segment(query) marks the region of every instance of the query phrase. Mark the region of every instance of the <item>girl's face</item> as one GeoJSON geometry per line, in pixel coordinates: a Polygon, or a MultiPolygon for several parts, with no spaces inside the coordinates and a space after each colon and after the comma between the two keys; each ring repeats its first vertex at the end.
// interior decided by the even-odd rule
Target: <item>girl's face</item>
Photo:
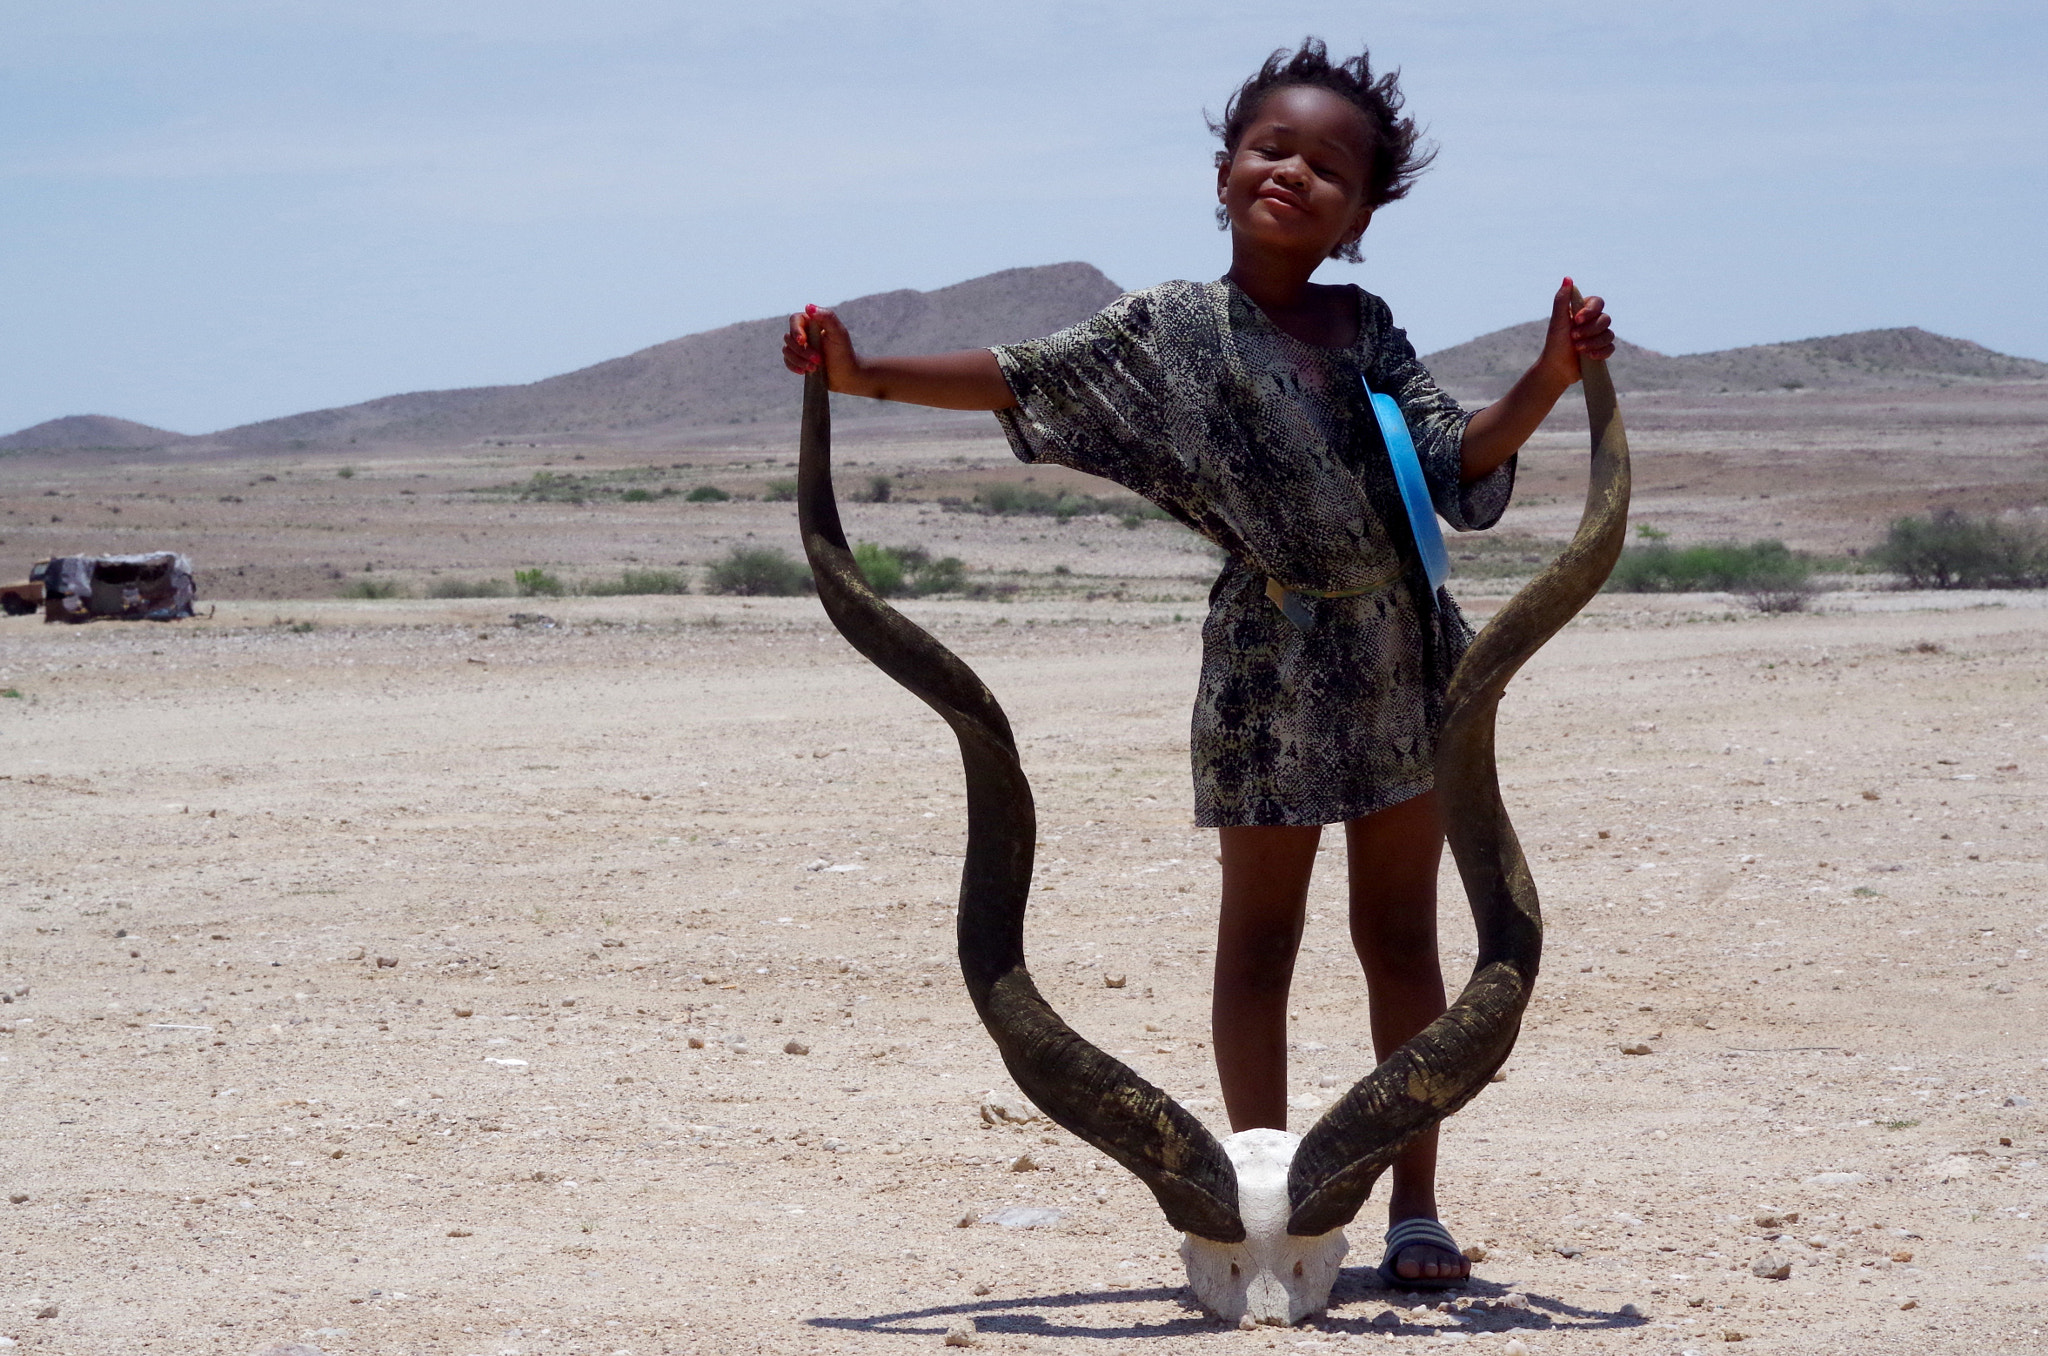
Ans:
{"type": "Polygon", "coordinates": [[[1281,252],[1310,254],[1318,260],[1363,233],[1373,214],[1364,201],[1370,161],[1370,132],[1363,114],[1337,93],[1315,86],[1286,86],[1266,96],[1228,163],[1218,170],[1218,195],[1238,242],[1281,252]]]}

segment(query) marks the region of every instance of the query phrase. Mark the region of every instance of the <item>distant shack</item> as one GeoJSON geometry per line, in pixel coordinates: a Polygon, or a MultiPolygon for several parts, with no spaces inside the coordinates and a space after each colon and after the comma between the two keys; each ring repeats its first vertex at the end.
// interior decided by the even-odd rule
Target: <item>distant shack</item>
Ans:
{"type": "Polygon", "coordinates": [[[7,591],[9,614],[32,612],[31,592],[39,593],[45,622],[81,623],[101,619],[169,621],[193,616],[196,591],[189,560],[180,553],[160,552],[134,555],[54,557],[33,567],[28,589],[12,585],[7,591]]]}

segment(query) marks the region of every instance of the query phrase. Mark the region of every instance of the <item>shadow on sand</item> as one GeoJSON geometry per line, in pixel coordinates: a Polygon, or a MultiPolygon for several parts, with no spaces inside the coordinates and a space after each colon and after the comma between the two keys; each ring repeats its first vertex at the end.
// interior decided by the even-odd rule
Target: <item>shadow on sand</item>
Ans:
{"type": "MultiPolygon", "coordinates": [[[[979,1333],[1079,1338],[1124,1339],[1177,1336],[1218,1330],[1222,1324],[1193,1307],[1183,1286],[1106,1291],[1076,1291],[1001,1299],[990,1299],[877,1314],[811,1318],[804,1322],[814,1328],[911,1335],[942,1335],[951,1322],[967,1317],[979,1333]],[[1184,1311],[1181,1316],[1155,1322],[1087,1323],[1069,1315],[1050,1316],[1033,1310],[1071,1310],[1144,1303],[1174,1303],[1184,1311]]],[[[1477,1299],[1500,1298],[1509,1288],[1476,1279],[1455,1290],[1421,1293],[1383,1284],[1375,1267],[1345,1268],[1333,1289],[1329,1314],[1313,1321],[1317,1332],[1426,1336],[1444,1329],[1425,1323],[1371,1324],[1371,1315],[1345,1316],[1343,1306],[1370,1299],[1411,1308],[1461,1295],[1477,1299]]],[[[1580,1307],[1550,1296],[1524,1292],[1529,1302],[1529,1310],[1491,1310],[1464,1331],[1565,1331],[1632,1330],[1648,1320],[1609,1311],[1580,1307]]]]}

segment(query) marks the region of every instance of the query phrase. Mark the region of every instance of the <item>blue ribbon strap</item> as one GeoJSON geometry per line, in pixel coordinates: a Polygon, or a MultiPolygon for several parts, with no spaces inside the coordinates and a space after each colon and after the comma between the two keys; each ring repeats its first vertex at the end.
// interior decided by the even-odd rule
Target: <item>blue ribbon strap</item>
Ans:
{"type": "Polygon", "coordinates": [[[1401,409],[1392,396],[1372,391],[1367,385],[1367,393],[1382,434],[1406,511],[1411,529],[1432,593],[1442,586],[1449,573],[1448,554],[1421,464],[1401,409]]]}

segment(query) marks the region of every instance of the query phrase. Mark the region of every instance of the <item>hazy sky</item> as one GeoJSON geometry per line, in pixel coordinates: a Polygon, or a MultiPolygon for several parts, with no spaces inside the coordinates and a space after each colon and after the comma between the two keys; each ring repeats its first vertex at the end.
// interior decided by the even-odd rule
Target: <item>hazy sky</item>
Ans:
{"type": "Polygon", "coordinates": [[[1396,66],[1442,157],[1409,201],[1385,209],[1366,238],[1366,263],[1324,271],[1384,294],[1424,351],[1537,315],[1563,272],[1608,296],[1625,335],[1671,353],[1910,323],[2047,360],[2048,8],[2036,0],[1800,0],[1315,3],[1227,0],[862,0],[739,4],[649,0],[66,0],[0,13],[0,432],[64,414],[106,412],[190,433],[404,390],[532,380],[718,324],[895,287],[930,288],[1009,266],[1087,259],[1126,287],[1221,273],[1226,251],[1212,224],[1212,143],[1203,121],[1267,51],[1312,32],[1396,66]]]}

